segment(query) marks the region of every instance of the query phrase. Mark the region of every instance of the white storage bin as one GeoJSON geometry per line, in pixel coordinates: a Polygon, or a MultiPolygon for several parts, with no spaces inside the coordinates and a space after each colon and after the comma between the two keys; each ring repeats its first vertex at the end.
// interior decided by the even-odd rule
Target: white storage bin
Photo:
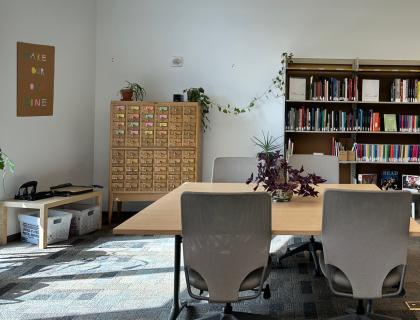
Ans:
{"type": "Polygon", "coordinates": [[[90,204],[70,204],[59,210],[62,210],[72,214],[72,218],[70,228],[70,235],[82,235],[96,231],[99,227],[99,221],[101,213],[99,206],[90,204]]]}
{"type": "MultiPolygon", "coordinates": [[[[69,235],[70,224],[72,216],[70,213],[64,212],[58,210],[50,209],[48,212],[47,241],[47,244],[50,244],[58,242],[67,240],[69,235]]],[[[21,235],[22,240],[34,244],[38,244],[39,242],[40,216],[39,211],[30,211],[32,212],[18,214],[18,218],[20,223],[21,235]]]]}

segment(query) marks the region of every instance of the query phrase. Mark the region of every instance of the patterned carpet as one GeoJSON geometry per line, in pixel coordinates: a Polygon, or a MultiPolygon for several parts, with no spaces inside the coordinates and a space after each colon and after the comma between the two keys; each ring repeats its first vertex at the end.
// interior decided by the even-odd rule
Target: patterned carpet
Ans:
{"type": "MultiPolygon", "coordinates": [[[[165,237],[113,237],[109,228],[96,233],[76,239],[70,239],[67,243],[50,246],[47,250],[40,250],[35,246],[19,242],[13,242],[0,249],[0,319],[137,319],[148,320],[167,319],[170,309],[172,289],[173,251],[173,239],[165,237]]],[[[306,255],[285,259],[283,268],[272,270],[269,280],[272,291],[271,300],[258,299],[233,305],[235,310],[267,314],[279,319],[324,319],[343,314],[346,308],[355,305],[352,300],[332,297],[324,278],[313,278],[313,270],[306,255]]],[[[400,317],[404,319],[420,319],[420,312],[416,313],[409,311],[403,302],[407,300],[420,300],[420,242],[412,240],[410,244],[409,253],[409,265],[405,288],[407,293],[404,298],[385,299],[376,303],[376,311],[400,317]]],[[[221,305],[211,305],[201,302],[191,301],[192,307],[183,311],[179,319],[194,319],[210,310],[219,310],[221,305]]],[[[288,240],[276,238],[272,244],[283,247],[288,240]]],[[[188,298],[185,289],[185,280],[181,281],[182,297],[188,298]]]]}

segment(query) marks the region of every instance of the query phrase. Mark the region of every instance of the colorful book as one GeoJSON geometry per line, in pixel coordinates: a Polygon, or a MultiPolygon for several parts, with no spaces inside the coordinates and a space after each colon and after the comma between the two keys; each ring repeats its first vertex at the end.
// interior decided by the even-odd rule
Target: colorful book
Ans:
{"type": "Polygon", "coordinates": [[[397,130],[396,114],[384,114],[384,130],[387,132],[396,132],[397,130]]]}
{"type": "Polygon", "coordinates": [[[402,190],[406,190],[415,193],[419,192],[420,188],[420,176],[414,175],[402,175],[402,190]]]}
{"type": "Polygon", "coordinates": [[[396,190],[398,189],[399,181],[399,175],[398,171],[392,170],[383,170],[381,174],[380,185],[382,190],[396,190]]]}
{"type": "Polygon", "coordinates": [[[369,174],[358,174],[358,183],[361,184],[377,184],[377,174],[375,173],[371,173],[369,174]]]}

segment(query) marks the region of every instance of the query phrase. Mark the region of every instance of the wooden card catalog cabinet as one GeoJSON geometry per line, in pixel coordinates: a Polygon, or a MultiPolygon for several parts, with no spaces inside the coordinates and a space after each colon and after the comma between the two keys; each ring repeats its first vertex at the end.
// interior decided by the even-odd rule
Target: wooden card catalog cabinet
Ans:
{"type": "Polygon", "coordinates": [[[183,102],[171,102],[165,103],[157,102],[113,101],[111,105],[110,124],[110,161],[109,218],[111,222],[114,200],[118,203],[120,209],[121,201],[154,201],[185,182],[201,181],[201,110],[197,103],[183,102]]]}

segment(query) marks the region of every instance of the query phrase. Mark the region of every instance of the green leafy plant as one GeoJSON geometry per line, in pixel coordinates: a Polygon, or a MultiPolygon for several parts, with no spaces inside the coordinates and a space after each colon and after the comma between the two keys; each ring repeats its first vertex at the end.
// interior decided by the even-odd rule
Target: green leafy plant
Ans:
{"type": "Polygon", "coordinates": [[[146,91],[145,90],[140,84],[133,82],[126,81],[127,85],[123,88],[120,90],[131,90],[133,93],[134,99],[137,101],[142,101],[146,95],[146,91]]]}
{"type": "Polygon", "coordinates": [[[209,122],[208,114],[210,111],[210,109],[214,107],[218,109],[218,111],[222,112],[226,114],[234,114],[236,115],[250,110],[254,106],[248,106],[248,108],[241,108],[233,107],[229,104],[225,106],[222,106],[210,100],[210,99],[205,93],[205,89],[201,88],[193,88],[185,89],[183,92],[187,94],[187,100],[190,102],[198,102],[202,109],[202,121],[204,132],[208,127],[209,122]]]}
{"type": "Polygon", "coordinates": [[[15,169],[15,165],[4,152],[0,148],[0,171],[2,174],[2,182],[4,192],[5,190],[5,184],[4,179],[5,181],[5,176],[7,172],[14,173],[15,169]]]}
{"type": "Polygon", "coordinates": [[[225,105],[221,105],[211,100],[210,97],[205,94],[205,91],[202,87],[185,89],[184,91],[187,95],[188,102],[199,102],[202,108],[202,122],[204,131],[207,129],[210,122],[207,114],[210,112],[211,108],[216,107],[218,111],[227,114],[231,114],[238,115],[250,111],[257,106],[260,101],[264,98],[268,98],[273,97],[278,98],[285,95],[286,72],[287,64],[292,61],[293,55],[292,53],[283,52],[281,56],[281,68],[271,82],[270,86],[266,89],[262,95],[253,97],[247,106],[243,107],[236,107],[229,104],[225,105]]]}
{"type": "Polygon", "coordinates": [[[254,144],[260,148],[262,153],[268,154],[272,154],[276,151],[281,149],[281,145],[279,143],[279,139],[282,137],[275,137],[271,135],[269,131],[268,130],[265,134],[263,130],[262,132],[262,137],[260,138],[253,136],[251,139],[254,144]]]}

